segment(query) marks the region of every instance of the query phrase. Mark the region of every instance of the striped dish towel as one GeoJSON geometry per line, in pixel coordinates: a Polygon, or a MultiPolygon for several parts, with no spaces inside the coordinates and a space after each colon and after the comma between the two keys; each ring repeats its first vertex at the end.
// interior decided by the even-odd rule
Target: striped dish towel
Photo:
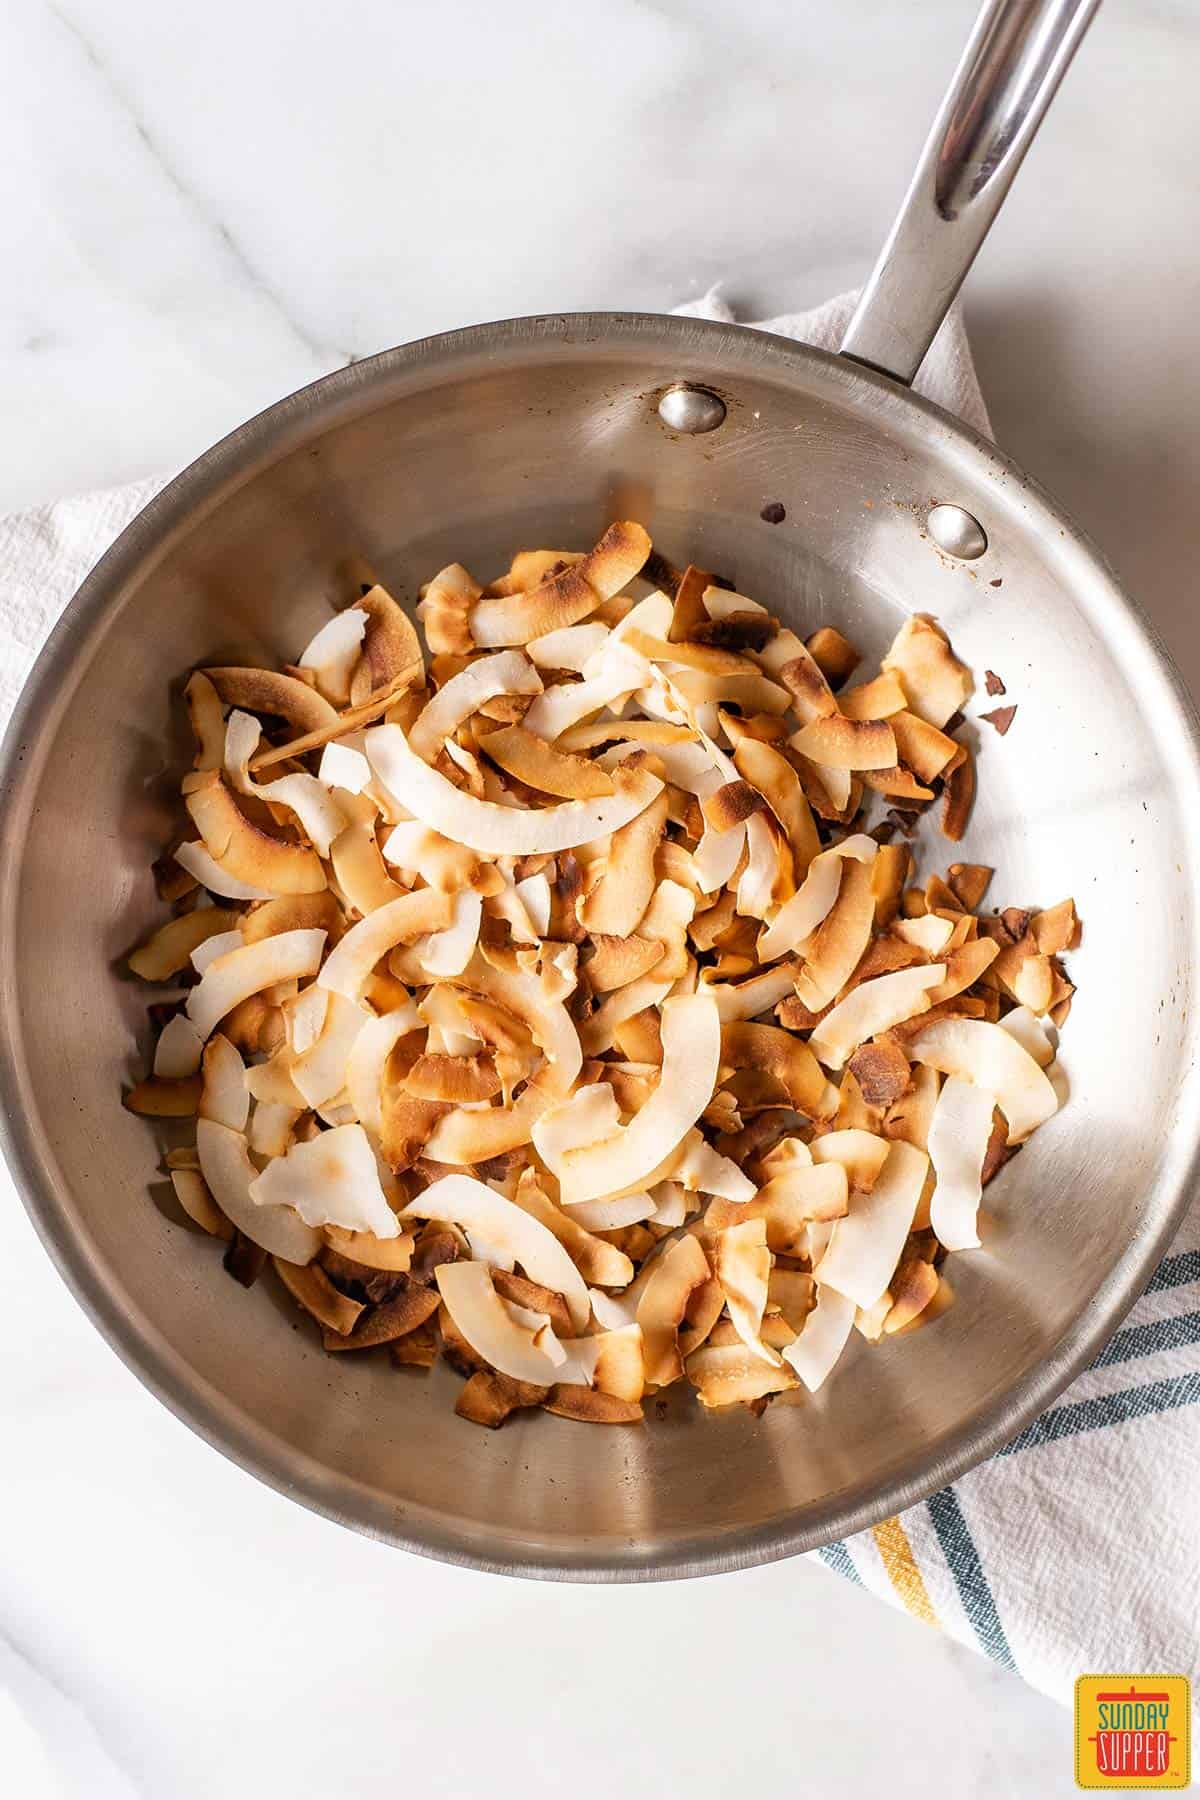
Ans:
{"type": "MultiPolygon", "coordinates": [[[[1068,1392],[997,1456],[919,1506],[816,1553],[830,1567],[985,1653],[1068,1705],[1079,1672],[1194,1673],[1200,1630],[1200,1409],[1200,1295],[1200,1209],[1197,1204],[1128,1322],[1068,1392]]],[[[152,480],[64,502],[0,521],[0,726],[49,628],[86,572],[163,482],[152,480]]],[[[953,310],[915,386],[985,433],[990,427],[958,312],[953,310]]],[[[814,311],[765,322],[768,329],[836,349],[854,297],[843,296],[814,311]]],[[[732,319],[716,293],[680,310],[694,316],[732,319]]]]}

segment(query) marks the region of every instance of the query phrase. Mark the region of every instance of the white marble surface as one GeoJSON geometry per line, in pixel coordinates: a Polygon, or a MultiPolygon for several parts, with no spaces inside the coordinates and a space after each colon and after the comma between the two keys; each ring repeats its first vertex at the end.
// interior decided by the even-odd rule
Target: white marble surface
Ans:
{"type": "MultiPolygon", "coordinates": [[[[10,0],[0,12],[0,197],[9,256],[0,293],[0,511],[178,465],[261,405],[348,358],[460,322],[547,308],[674,305],[720,280],[745,317],[801,306],[862,278],[973,13],[973,0],[826,5],[815,0],[602,0],[587,7],[442,0],[433,8],[365,0],[10,0]]],[[[1072,1791],[1070,1720],[1047,1700],[809,1563],[648,1590],[563,1589],[504,1582],[403,1558],[296,1510],[212,1454],[143,1392],[75,1311],[9,1197],[0,1287],[7,1350],[0,1392],[0,1761],[15,1795],[168,1800],[397,1792],[718,1797],[738,1787],[845,1795],[1057,1795],[1072,1791]],[[609,1670],[605,1713],[594,1705],[593,1668],[609,1670]]],[[[1200,671],[1191,587],[1200,440],[1193,426],[1200,327],[1194,124],[1200,9],[1193,0],[1108,0],[971,281],[967,315],[998,436],[1092,528],[1194,678],[1200,671]]]]}

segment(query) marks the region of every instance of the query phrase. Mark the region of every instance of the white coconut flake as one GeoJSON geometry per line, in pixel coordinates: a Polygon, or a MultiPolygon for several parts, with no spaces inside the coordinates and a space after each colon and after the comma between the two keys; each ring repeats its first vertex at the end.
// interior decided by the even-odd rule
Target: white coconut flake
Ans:
{"type": "Polygon", "coordinates": [[[810,1049],[827,1068],[840,1069],[859,1045],[928,1009],[928,991],[946,978],[946,964],[934,964],[895,971],[860,983],[820,1021],[809,1037],[810,1049]]]}
{"type": "Polygon", "coordinates": [[[817,1284],[817,1305],[807,1316],[798,1337],[781,1351],[783,1356],[810,1392],[815,1392],[822,1386],[841,1355],[853,1327],[856,1310],[855,1302],[835,1289],[817,1284]]]}
{"type": "Polygon", "coordinates": [[[190,994],[186,1006],[188,1017],[202,1037],[208,1037],[223,1018],[241,1001],[281,981],[305,978],[317,973],[326,936],[324,929],[300,929],[277,934],[233,950],[210,964],[190,994]]]}
{"type": "Polygon", "coordinates": [[[351,679],[360,654],[367,623],[366,613],[357,607],[351,607],[337,614],[319,629],[300,656],[298,666],[313,670],[316,676],[318,691],[335,706],[345,705],[350,697],[351,679]]]}
{"type": "Polygon", "coordinates": [[[533,929],[539,941],[549,936],[552,891],[546,875],[540,872],[515,883],[515,890],[524,908],[533,929]]]}
{"type": "Polygon", "coordinates": [[[432,760],[463,723],[491,699],[507,694],[536,695],[543,691],[542,681],[526,655],[516,649],[508,649],[477,659],[443,685],[426,705],[409,730],[408,743],[415,755],[427,761],[432,760]]]}
{"type": "Polygon", "coordinates": [[[174,852],[175,860],[211,894],[224,898],[240,900],[264,900],[276,897],[271,891],[241,881],[222,870],[203,844],[197,841],[181,843],[174,852]]]}
{"type": "Polygon", "coordinates": [[[1028,1007],[1018,1006],[998,1021],[1000,1027],[1012,1036],[1042,1069],[1048,1069],[1055,1057],[1055,1046],[1044,1023],[1028,1007]]]}
{"type": "Polygon", "coordinates": [[[982,1196],[982,1168],[992,1126],[995,1096],[953,1074],[944,1080],[932,1115],[928,1135],[928,1153],[937,1179],[930,1205],[930,1223],[936,1236],[948,1251],[979,1247],[977,1218],[982,1196]]]}
{"type": "Polygon", "coordinates": [[[347,1124],[322,1133],[312,1141],[293,1144],[284,1157],[276,1157],[250,1185],[250,1198],[258,1208],[291,1207],[310,1226],[336,1225],[348,1230],[368,1231],[380,1239],[398,1236],[402,1228],[381,1187],[375,1156],[365,1132],[359,1124],[347,1124]]]}
{"type": "Polygon", "coordinates": [[[367,733],[368,756],[377,775],[389,792],[402,799],[410,812],[452,840],[486,855],[550,854],[587,843],[621,827],[639,814],[662,789],[662,782],[645,771],[636,771],[614,794],[584,801],[568,801],[543,809],[530,810],[501,807],[455,788],[445,777],[413,753],[399,725],[383,725],[367,733]]]}
{"type": "Polygon", "coordinates": [[[319,767],[319,779],[328,788],[339,788],[355,794],[363,792],[373,778],[370,764],[361,750],[343,741],[330,743],[325,746],[319,767]]]}
{"type": "Polygon", "coordinates": [[[210,964],[222,956],[241,947],[243,940],[240,930],[236,929],[216,934],[207,939],[192,951],[190,959],[196,973],[202,975],[210,964]]]}
{"type": "Polygon", "coordinates": [[[620,1115],[613,1088],[608,1082],[602,1081],[577,1088],[569,1098],[549,1108],[532,1127],[532,1140],[542,1160],[556,1176],[562,1172],[567,1154],[611,1137],[620,1127],[620,1115]]]}
{"type": "Polygon", "coordinates": [[[661,1024],[663,1062],[659,1082],[640,1112],[614,1136],[597,1145],[570,1153],[565,1160],[561,1182],[563,1201],[572,1202],[599,1198],[633,1188],[656,1168],[696,1122],[712,1097],[720,1062],[720,1018],[710,994],[704,991],[667,1000],[662,1005],[661,1024]]]}
{"type": "Polygon", "coordinates": [[[403,1217],[441,1220],[459,1226],[495,1247],[496,1253],[521,1264],[528,1278],[562,1294],[576,1330],[584,1331],[591,1307],[586,1286],[565,1248],[543,1223],[481,1181],[464,1174],[453,1174],[437,1180],[410,1202],[403,1217]]]}
{"type": "Polygon", "coordinates": [[[328,994],[328,1003],[319,1037],[304,1053],[293,1058],[291,1072],[293,1082],[310,1107],[318,1108],[340,1095],[347,1084],[348,1062],[358,1035],[369,1018],[363,1009],[340,993],[328,994]]]}
{"type": "Polygon", "coordinates": [[[848,1214],[836,1222],[830,1244],[814,1273],[822,1286],[833,1287],[865,1310],[874,1305],[888,1286],[907,1238],[929,1166],[929,1157],[901,1139],[892,1142],[881,1171],[869,1193],[852,1192],[848,1214]]]}
{"type": "Polygon", "coordinates": [[[216,1203],[231,1223],[260,1248],[289,1262],[304,1265],[311,1261],[323,1244],[321,1234],[306,1224],[290,1206],[256,1206],[250,1195],[250,1188],[259,1178],[257,1169],[250,1157],[246,1138],[239,1132],[212,1120],[199,1118],[196,1130],[197,1151],[202,1173],[216,1203]]]}
{"type": "Polygon", "coordinates": [[[864,862],[871,862],[879,849],[875,840],[864,834],[854,834],[813,858],[801,887],[779,910],[758,941],[757,954],[760,962],[770,961],[799,947],[820,925],[832,909],[837,899],[841,880],[842,860],[848,857],[864,862]]]}
{"type": "Polygon", "coordinates": [[[527,655],[540,668],[582,673],[585,664],[603,648],[610,636],[610,628],[598,621],[559,628],[532,640],[526,646],[527,655]]]}
{"type": "Polygon", "coordinates": [[[180,1080],[193,1075],[199,1068],[205,1042],[184,1014],[180,1013],[169,1019],[160,1034],[154,1052],[153,1075],[162,1080],[180,1080]]]}
{"type": "Polygon", "coordinates": [[[429,935],[416,946],[418,959],[425,973],[437,979],[452,978],[462,973],[469,963],[477,945],[482,918],[482,901],[478,894],[470,890],[462,890],[453,896],[453,921],[447,929],[429,935]]]}
{"type": "Polygon", "coordinates": [[[1058,1109],[1058,1095],[1044,1072],[1012,1033],[983,1019],[946,1018],[929,1025],[910,1041],[911,1058],[948,1075],[958,1075],[992,1094],[1009,1125],[1008,1142],[1019,1143],[1058,1109]]]}
{"type": "Polygon", "coordinates": [[[561,1379],[560,1366],[537,1341],[544,1326],[534,1330],[518,1322],[495,1290],[487,1267],[477,1262],[442,1263],[434,1272],[439,1291],[457,1329],[485,1362],[512,1379],[550,1387],[561,1379]]]}

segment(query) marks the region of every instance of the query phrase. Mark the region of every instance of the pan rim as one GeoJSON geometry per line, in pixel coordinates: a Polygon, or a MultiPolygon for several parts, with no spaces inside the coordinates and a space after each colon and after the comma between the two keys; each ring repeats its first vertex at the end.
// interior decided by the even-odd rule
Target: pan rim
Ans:
{"type": "MultiPolygon", "coordinates": [[[[35,1229],[72,1294],[123,1362],[166,1407],[216,1449],[269,1486],[343,1525],[421,1555],[485,1571],[538,1578],[609,1582],[684,1578],[739,1569],[810,1551],[916,1503],[987,1458],[1038,1416],[1094,1357],[1143,1290],[1184,1215],[1200,1165],[1200,1122],[1172,1152],[1157,1188],[1170,1196],[1153,1230],[1143,1225],[1052,1352],[989,1406],[957,1426],[934,1455],[918,1458],[850,1506],[832,1496],[806,1509],[802,1526],[785,1514],[755,1526],[638,1547],[617,1539],[590,1545],[520,1542],[489,1555],[485,1528],[429,1508],[400,1505],[380,1490],[330,1470],[253,1419],[198,1376],[88,1254],[86,1236],[59,1204],[52,1156],[38,1145],[27,1105],[17,1008],[0,1007],[0,1148],[35,1229]]],[[[459,329],[397,347],[329,374],[260,412],[203,453],[153,497],[101,558],[64,609],[21,690],[0,750],[0,861],[5,919],[15,902],[20,858],[3,854],[13,827],[14,803],[53,691],[75,675],[91,635],[133,580],[173,539],[259,470],[304,441],[375,405],[388,385],[462,364],[464,374],[504,349],[548,355],[662,347],[664,354],[704,343],[714,358],[714,380],[752,367],[756,374],[813,372],[817,388],[883,418],[918,418],[988,475],[1018,483],[1039,527],[1059,530],[1088,585],[1089,609],[1107,639],[1139,655],[1166,708],[1156,721],[1159,741],[1172,740],[1175,783],[1200,802],[1200,719],[1156,627],[1121,586],[1102,553],[1038,482],[963,421],[880,373],[802,342],[741,326],[643,312],[537,314],[459,329]]],[[[1184,1077],[1183,1097],[1200,1089],[1200,1067],[1184,1077]]]]}

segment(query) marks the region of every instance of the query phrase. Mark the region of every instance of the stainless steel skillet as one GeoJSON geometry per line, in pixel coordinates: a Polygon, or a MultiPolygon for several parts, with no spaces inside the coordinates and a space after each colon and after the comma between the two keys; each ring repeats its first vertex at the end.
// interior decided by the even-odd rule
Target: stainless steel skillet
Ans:
{"type": "Polygon", "coordinates": [[[143,1381],[219,1449],[310,1507],[408,1548],[485,1568],[573,1579],[674,1577],[773,1559],[857,1529],[931,1492],[1018,1431],[1094,1353],[1149,1277],[1185,1206],[1197,1164],[1196,902],[1200,887],[1200,776],[1195,715],[1164,655],[1092,546],[999,451],[906,390],[1092,9],[1044,2],[987,6],[841,357],[732,327],[645,316],[552,317],[485,326],[390,352],[332,376],[261,415],[202,458],[142,513],[79,591],[38,663],[7,736],[0,773],[0,1087],[5,1151],[38,1229],[74,1292],[143,1381]],[[195,662],[286,657],[326,615],[345,558],[360,555],[402,596],[450,558],[490,570],[521,541],[590,542],[615,504],[644,519],[670,559],[709,562],[805,629],[831,618],[874,653],[907,609],[935,611],[972,665],[1001,672],[1020,711],[1006,739],[987,738],[968,853],[999,868],[998,904],[1076,897],[1087,924],[1064,1055],[1073,1100],[991,1189],[998,1218],[986,1252],[954,1259],[957,1305],[933,1328],[873,1350],[861,1345],[814,1401],[707,1419],[680,1402],[643,1432],[591,1432],[539,1416],[487,1437],[453,1417],[449,1374],[421,1381],[324,1357],[259,1294],[248,1298],[212,1268],[211,1250],[150,1203],[158,1146],[116,1103],[144,1018],[144,999],[114,973],[115,961],[156,913],[147,866],[170,822],[169,772],[181,762],[171,685],[195,662]],[[782,525],[761,520],[767,502],[786,507],[782,525]]]}

